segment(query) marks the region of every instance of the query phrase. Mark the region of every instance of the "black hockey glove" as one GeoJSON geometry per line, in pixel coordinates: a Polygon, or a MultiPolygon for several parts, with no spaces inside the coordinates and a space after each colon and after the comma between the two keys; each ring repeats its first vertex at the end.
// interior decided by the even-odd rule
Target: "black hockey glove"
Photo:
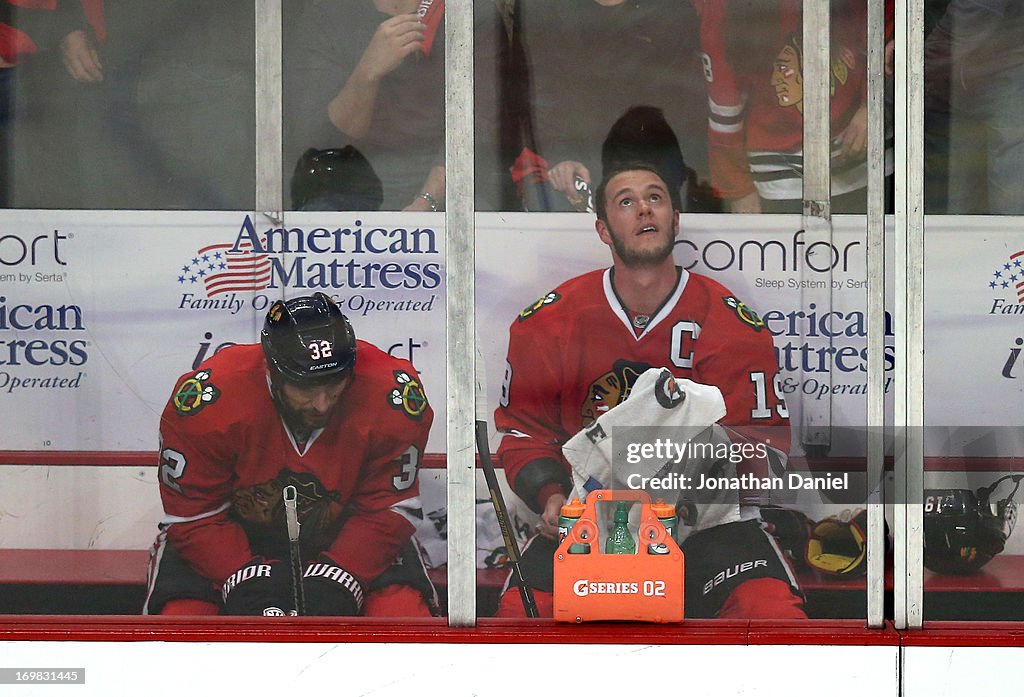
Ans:
{"type": "Polygon", "coordinates": [[[800,511],[773,505],[761,505],[760,510],[760,516],[768,532],[773,535],[790,563],[797,569],[806,569],[808,565],[806,550],[815,523],[800,511]]]}
{"type": "Polygon", "coordinates": [[[312,616],[355,616],[362,614],[364,597],[363,589],[355,577],[326,555],[321,556],[306,566],[303,578],[306,614],[312,616]]]}
{"type": "Polygon", "coordinates": [[[222,596],[224,604],[224,614],[240,616],[282,616],[294,614],[293,592],[291,586],[291,577],[288,565],[280,561],[268,560],[262,557],[255,557],[226,579],[222,587],[222,596]]]}

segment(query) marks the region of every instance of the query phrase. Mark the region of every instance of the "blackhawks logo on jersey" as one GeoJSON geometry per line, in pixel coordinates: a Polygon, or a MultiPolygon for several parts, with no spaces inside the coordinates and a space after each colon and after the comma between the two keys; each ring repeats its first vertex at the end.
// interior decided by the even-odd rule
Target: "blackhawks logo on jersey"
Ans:
{"type": "Polygon", "coordinates": [[[338,534],[343,518],[340,492],[328,489],[312,472],[296,472],[284,467],[274,479],[237,489],[233,492],[230,513],[242,526],[254,551],[273,557],[288,554],[286,547],[284,490],[291,485],[296,491],[296,511],[300,527],[300,537],[304,558],[308,558],[329,547],[338,534]]]}
{"type": "Polygon", "coordinates": [[[215,402],[219,397],[221,393],[217,387],[208,381],[212,372],[208,370],[202,370],[183,380],[173,396],[173,403],[178,414],[182,416],[189,416],[194,415],[200,411],[206,406],[215,402]]]}
{"type": "Polygon", "coordinates": [[[732,310],[742,322],[759,332],[765,327],[764,321],[750,308],[744,303],[733,296],[727,296],[722,298],[726,306],[732,310]]]}
{"type": "Polygon", "coordinates": [[[554,303],[561,299],[561,295],[553,291],[543,296],[529,306],[523,309],[518,316],[518,321],[523,321],[534,315],[541,309],[546,306],[554,303]]]}
{"type": "Polygon", "coordinates": [[[389,393],[389,402],[393,408],[399,409],[409,417],[418,420],[426,410],[428,402],[421,385],[407,371],[397,370],[392,373],[398,386],[389,393]]]}
{"type": "Polygon", "coordinates": [[[629,361],[622,359],[614,361],[612,369],[599,377],[588,386],[587,393],[581,412],[582,427],[587,427],[596,421],[600,416],[626,399],[639,376],[652,367],[646,363],[629,361]]]}

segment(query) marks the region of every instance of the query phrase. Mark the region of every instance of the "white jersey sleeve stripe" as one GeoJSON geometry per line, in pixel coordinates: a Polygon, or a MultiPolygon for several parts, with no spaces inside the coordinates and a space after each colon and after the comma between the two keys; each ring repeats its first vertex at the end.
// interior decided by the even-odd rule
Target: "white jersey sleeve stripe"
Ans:
{"type": "Polygon", "coordinates": [[[231,504],[229,501],[214,510],[202,513],[194,516],[184,517],[168,515],[166,512],[159,525],[163,528],[173,524],[192,522],[214,516],[230,508],[231,504]]]}
{"type": "Polygon", "coordinates": [[[420,497],[416,496],[401,501],[391,506],[390,510],[398,514],[404,518],[415,527],[423,518],[423,507],[420,497]]]}

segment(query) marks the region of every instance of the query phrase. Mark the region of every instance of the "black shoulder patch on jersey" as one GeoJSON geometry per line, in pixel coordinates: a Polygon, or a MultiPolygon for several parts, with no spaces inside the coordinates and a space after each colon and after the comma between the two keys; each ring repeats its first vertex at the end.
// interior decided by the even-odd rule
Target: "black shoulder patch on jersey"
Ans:
{"type": "Polygon", "coordinates": [[[411,419],[419,420],[427,409],[428,403],[426,396],[419,382],[404,370],[395,370],[393,373],[397,386],[389,392],[389,403],[392,408],[399,409],[411,419]]]}
{"type": "Polygon", "coordinates": [[[201,370],[183,380],[178,387],[173,397],[173,403],[178,414],[182,416],[193,416],[207,406],[214,403],[221,396],[221,391],[209,381],[212,371],[208,370],[201,370]]]}
{"type": "Polygon", "coordinates": [[[750,308],[744,303],[733,296],[726,296],[722,298],[725,305],[734,312],[742,322],[756,331],[760,332],[765,326],[764,321],[750,308]]]}
{"type": "Polygon", "coordinates": [[[551,291],[540,298],[532,304],[521,311],[518,316],[518,321],[522,322],[535,314],[544,307],[553,304],[562,298],[558,293],[551,291]]]}

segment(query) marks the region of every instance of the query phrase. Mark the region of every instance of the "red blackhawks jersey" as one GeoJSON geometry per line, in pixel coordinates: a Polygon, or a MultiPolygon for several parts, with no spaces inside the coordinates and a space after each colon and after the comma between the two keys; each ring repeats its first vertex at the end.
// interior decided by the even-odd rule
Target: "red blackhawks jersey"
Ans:
{"type": "MultiPolygon", "coordinates": [[[[752,26],[729,26],[728,0],[691,0],[700,14],[701,47],[709,105],[709,157],[713,187],[722,198],[737,198],[756,191],[763,199],[790,200],[802,198],[802,136],[803,124],[802,25],[801,8],[803,0],[779,0],[776,15],[762,18],[752,26]],[[757,40],[749,44],[763,44],[766,50],[745,69],[731,61],[726,49],[731,33],[758,31],[757,40]]],[[[834,11],[830,79],[831,138],[836,139],[866,101],[866,0],[852,0],[834,11]]],[[[833,139],[832,195],[843,194],[866,187],[866,161],[862,159],[845,162],[834,159],[840,145],[833,139]]],[[[893,0],[887,0],[886,16],[891,34],[893,0]]]]}
{"type": "Polygon", "coordinates": [[[594,271],[569,280],[521,312],[511,326],[506,372],[500,406],[495,412],[495,427],[504,434],[498,450],[510,484],[526,464],[537,459],[555,459],[568,468],[560,447],[572,436],[625,399],[637,378],[650,367],[667,367],[677,377],[715,386],[723,393],[727,414],[719,423],[739,428],[758,440],[769,440],[772,448],[788,454],[789,442],[788,411],[775,383],[778,370],[771,334],[757,315],[725,287],[707,277],[682,270],[675,290],[638,336],[613,289],[610,269],[594,271]]]}
{"type": "Polygon", "coordinates": [[[420,515],[417,473],[433,416],[411,363],[390,356],[367,342],[358,341],[355,377],[340,399],[324,428],[315,430],[305,444],[297,443],[274,408],[260,345],[243,345],[224,349],[179,380],[161,419],[160,488],[165,515],[162,525],[169,541],[200,574],[218,584],[254,556],[254,546],[238,510],[245,501],[240,492],[264,491],[289,484],[297,486],[299,507],[324,501],[333,525],[323,550],[364,583],[378,576],[393,562],[400,547],[414,531],[412,520],[420,515]]]}

